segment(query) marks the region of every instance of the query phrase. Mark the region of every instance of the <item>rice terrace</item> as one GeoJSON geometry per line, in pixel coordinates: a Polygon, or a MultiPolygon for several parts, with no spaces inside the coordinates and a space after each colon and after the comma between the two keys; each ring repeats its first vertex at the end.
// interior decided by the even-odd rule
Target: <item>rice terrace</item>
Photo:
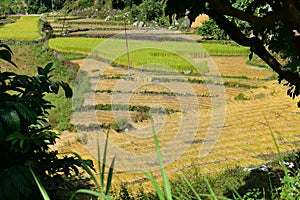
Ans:
{"type": "MultiPolygon", "coordinates": [[[[159,187],[166,188],[164,176],[158,152],[162,153],[163,168],[168,176],[172,187],[179,188],[177,192],[181,195],[183,190],[189,190],[191,196],[186,197],[180,196],[174,199],[196,199],[193,189],[187,189],[190,183],[179,175],[185,171],[188,178],[204,176],[209,178],[208,188],[211,186],[219,196],[215,198],[209,189],[200,189],[206,187],[205,180],[197,193],[210,192],[209,196],[200,196],[205,199],[248,199],[235,197],[228,188],[233,189],[236,193],[253,191],[260,195],[260,199],[273,199],[273,191],[269,188],[266,195],[261,187],[270,187],[270,182],[258,184],[259,180],[250,183],[246,181],[252,169],[260,171],[261,165],[276,169],[269,175],[270,180],[285,173],[280,171],[278,147],[281,153],[299,165],[300,113],[296,100],[287,96],[289,84],[278,84],[278,74],[253,52],[253,48],[242,46],[232,40],[209,38],[200,34],[199,28],[173,27],[169,28],[152,21],[145,25],[133,25],[132,21],[124,25],[124,10],[118,12],[114,10],[105,12],[117,12],[107,17],[97,9],[99,17],[87,16],[78,10],[76,16],[63,9],[59,12],[51,12],[39,15],[3,16],[0,20],[0,41],[11,49],[13,53],[12,61],[19,67],[10,66],[7,62],[0,62],[1,71],[8,71],[31,76],[36,73],[36,67],[45,65],[50,62],[54,62],[54,70],[49,70],[54,76],[48,80],[55,80],[67,92],[64,83],[68,83],[73,91],[72,99],[65,99],[63,91],[56,94],[44,94],[45,98],[56,106],[49,111],[49,116],[45,123],[60,133],[55,145],[51,146],[50,150],[58,151],[58,157],[62,157],[70,152],[74,152],[83,158],[92,160],[95,166],[100,163],[99,150],[106,159],[102,172],[96,172],[96,177],[113,163],[112,196],[118,199],[160,199],[155,196],[137,197],[141,192],[148,193],[159,190],[152,187],[153,181],[143,172],[151,172],[159,187]],[[256,183],[259,192],[242,187],[248,184],[255,189],[256,183]],[[129,191],[130,198],[124,197],[123,190],[129,191]],[[232,177],[236,177],[238,182],[230,183],[232,177]],[[185,182],[188,186],[180,187],[180,181],[185,182]],[[153,138],[154,132],[157,137],[158,143],[153,138]],[[231,174],[228,183],[224,179],[231,174]],[[226,177],[218,179],[219,175],[226,177]],[[296,158],[289,158],[295,154],[296,158]],[[243,178],[238,179],[244,173],[243,178]]],[[[61,199],[68,199],[61,188],[57,192],[61,199]]],[[[86,181],[79,186],[88,187],[90,181],[86,181]]],[[[197,181],[191,180],[193,187],[198,188],[197,181]]],[[[84,174],[85,167],[77,172],[84,174]]],[[[10,60],[10,57],[1,56],[6,60],[10,60]]],[[[49,86],[49,93],[55,90],[49,86]]],[[[43,73],[39,67],[39,76],[43,73]]],[[[101,182],[101,176],[95,179],[101,182]]],[[[84,195],[78,198],[86,199],[84,195]]]]}

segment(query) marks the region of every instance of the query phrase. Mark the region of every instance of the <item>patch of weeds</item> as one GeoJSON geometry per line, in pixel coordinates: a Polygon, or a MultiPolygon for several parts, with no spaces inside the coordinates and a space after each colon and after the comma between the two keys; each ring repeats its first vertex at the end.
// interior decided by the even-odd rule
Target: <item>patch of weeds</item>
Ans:
{"type": "Polygon", "coordinates": [[[111,128],[115,130],[115,131],[120,133],[121,132],[128,130],[132,128],[132,125],[128,122],[126,118],[119,118],[109,126],[111,127],[111,128]]]}
{"type": "Polygon", "coordinates": [[[248,96],[247,98],[243,93],[242,93],[238,94],[238,95],[234,97],[234,100],[249,100],[248,96]]]}
{"type": "Polygon", "coordinates": [[[138,122],[142,122],[149,119],[150,117],[148,113],[146,112],[137,112],[135,113],[131,116],[133,121],[133,122],[138,123],[138,122]]]}
{"type": "Polygon", "coordinates": [[[188,82],[193,83],[201,84],[205,84],[207,82],[205,80],[195,79],[188,79],[188,82]]]}
{"type": "Polygon", "coordinates": [[[235,76],[225,75],[220,76],[223,78],[230,78],[243,79],[247,80],[250,78],[248,77],[243,75],[241,76],[235,76]]]}
{"type": "Polygon", "coordinates": [[[108,104],[98,104],[96,105],[90,105],[81,107],[75,111],[81,111],[98,110],[104,110],[108,111],[115,110],[124,110],[140,112],[149,112],[150,110],[150,108],[153,113],[162,114],[169,114],[177,112],[179,112],[178,110],[168,109],[166,109],[159,107],[152,108],[148,106],[138,106],[134,105],[116,104],[112,104],[114,105],[108,104]]]}
{"type": "Polygon", "coordinates": [[[258,86],[254,86],[246,84],[235,82],[224,82],[223,85],[227,87],[240,88],[244,88],[249,89],[258,88],[258,86]]]}

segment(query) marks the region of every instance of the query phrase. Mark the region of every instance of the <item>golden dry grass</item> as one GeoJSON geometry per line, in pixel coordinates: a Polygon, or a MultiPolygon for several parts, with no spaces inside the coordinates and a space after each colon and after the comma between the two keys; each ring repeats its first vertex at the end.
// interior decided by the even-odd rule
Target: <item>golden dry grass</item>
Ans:
{"type": "MultiPolygon", "coordinates": [[[[276,154],[276,150],[272,140],[268,124],[272,127],[282,152],[290,151],[295,149],[299,140],[300,124],[299,126],[300,115],[295,101],[285,95],[286,89],[282,85],[278,85],[276,80],[263,80],[267,77],[273,76],[273,72],[263,69],[259,69],[245,64],[247,57],[213,57],[214,60],[222,76],[246,76],[251,79],[223,78],[223,81],[236,81],[251,85],[266,86],[248,90],[241,88],[225,88],[226,96],[226,109],[225,122],[220,135],[215,138],[217,142],[205,141],[206,133],[211,125],[212,103],[213,98],[201,97],[197,95],[210,93],[207,85],[172,81],[163,83],[162,82],[154,84],[151,81],[153,77],[146,77],[145,82],[138,87],[132,87],[132,83],[136,84],[142,80],[135,79],[131,80],[121,79],[107,79],[94,81],[91,86],[91,90],[105,90],[135,92],[133,93],[98,93],[100,94],[90,93],[85,94],[84,105],[103,104],[124,104],[146,106],[159,105],[166,108],[176,109],[182,111],[167,115],[156,115],[155,119],[158,125],[157,130],[158,137],[165,160],[170,162],[166,165],[167,173],[170,175],[192,165],[199,165],[206,172],[214,172],[238,165],[245,167],[251,165],[258,165],[267,162],[268,154],[276,154]],[[182,93],[187,92],[183,84],[189,84],[193,90],[196,96],[192,97],[187,96],[183,97],[154,94],[149,96],[139,93],[144,91],[163,92],[173,92],[182,93]],[[212,149],[206,157],[199,157],[200,150],[205,142],[211,143],[212,149]],[[238,93],[243,93],[250,100],[233,100],[238,93]],[[182,107],[179,101],[190,102],[190,108],[182,107]],[[193,127],[197,127],[195,136],[190,136],[194,132],[193,127]],[[199,112],[191,109],[199,105],[199,112]],[[175,160],[169,159],[173,157],[177,158],[175,160]],[[180,130],[184,126],[184,131],[180,130]],[[196,118],[198,114],[200,118],[196,118]]],[[[123,133],[110,132],[110,139],[111,145],[118,148],[110,149],[109,156],[110,160],[114,154],[118,155],[117,162],[129,163],[128,168],[133,167],[144,169],[147,165],[149,169],[157,164],[150,159],[143,162],[139,160],[132,160],[128,153],[144,155],[155,150],[149,121],[138,123],[133,123],[134,130],[123,133]]],[[[126,111],[86,111],[78,114],[82,124],[101,123],[110,123],[122,116],[127,116],[126,111]]],[[[144,175],[135,171],[125,173],[126,166],[116,167],[115,182],[127,181],[132,182],[145,179],[144,175]]],[[[94,156],[96,151],[95,139],[96,131],[78,132],[79,135],[84,134],[88,135],[88,144],[80,147],[76,142],[74,148],[86,148],[83,152],[87,157],[89,151],[94,156]]],[[[113,74],[115,69],[106,67],[105,74],[113,74]]],[[[92,65],[81,69],[91,72],[93,69],[92,65]]],[[[127,70],[117,69],[117,74],[125,74],[127,70]]],[[[69,147],[61,146],[62,149],[73,148],[73,142],[69,147]]],[[[212,71],[207,75],[214,75],[212,71]]],[[[159,175],[157,169],[154,174],[159,175]]],[[[98,67],[102,63],[97,63],[98,67]]]]}

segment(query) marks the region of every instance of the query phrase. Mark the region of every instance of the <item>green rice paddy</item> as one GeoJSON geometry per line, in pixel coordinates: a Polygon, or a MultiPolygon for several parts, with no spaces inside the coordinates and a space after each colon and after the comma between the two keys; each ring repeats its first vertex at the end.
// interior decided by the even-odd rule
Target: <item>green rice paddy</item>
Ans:
{"type": "Polygon", "coordinates": [[[23,16],[15,22],[11,24],[7,24],[3,26],[0,26],[0,39],[5,40],[35,40],[39,38],[40,38],[40,36],[38,30],[38,24],[39,16],[23,16]]]}

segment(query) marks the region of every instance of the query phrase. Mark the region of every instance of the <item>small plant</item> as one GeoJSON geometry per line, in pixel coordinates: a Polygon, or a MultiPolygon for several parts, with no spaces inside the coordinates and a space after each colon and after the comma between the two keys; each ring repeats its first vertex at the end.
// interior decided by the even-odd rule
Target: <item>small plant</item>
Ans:
{"type": "Polygon", "coordinates": [[[234,97],[234,100],[249,100],[249,98],[244,95],[246,94],[243,93],[242,93],[238,94],[238,95],[234,97]]]}
{"type": "Polygon", "coordinates": [[[137,112],[133,114],[132,117],[133,122],[137,123],[139,122],[143,122],[145,120],[149,119],[150,117],[148,113],[144,112],[137,112]]]}
{"type": "Polygon", "coordinates": [[[122,132],[126,130],[127,129],[131,128],[131,126],[128,122],[126,118],[118,118],[115,122],[111,124],[111,128],[115,130],[117,132],[122,132]]]}
{"type": "Polygon", "coordinates": [[[115,160],[115,157],[113,158],[110,166],[109,167],[108,175],[106,181],[105,180],[105,175],[106,163],[108,144],[108,135],[107,135],[103,153],[102,164],[101,161],[101,154],[100,150],[99,137],[97,137],[97,144],[98,166],[98,170],[100,182],[98,182],[96,177],[93,173],[90,168],[82,158],[78,154],[74,153],[71,154],[73,154],[80,160],[82,164],[84,169],[88,174],[96,187],[96,191],[89,190],[85,189],[80,189],[75,192],[71,197],[71,200],[75,198],[76,195],[80,193],[85,194],[91,195],[97,197],[107,200],[112,200],[110,196],[111,185],[113,176],[113,172],[115,160]]]}

